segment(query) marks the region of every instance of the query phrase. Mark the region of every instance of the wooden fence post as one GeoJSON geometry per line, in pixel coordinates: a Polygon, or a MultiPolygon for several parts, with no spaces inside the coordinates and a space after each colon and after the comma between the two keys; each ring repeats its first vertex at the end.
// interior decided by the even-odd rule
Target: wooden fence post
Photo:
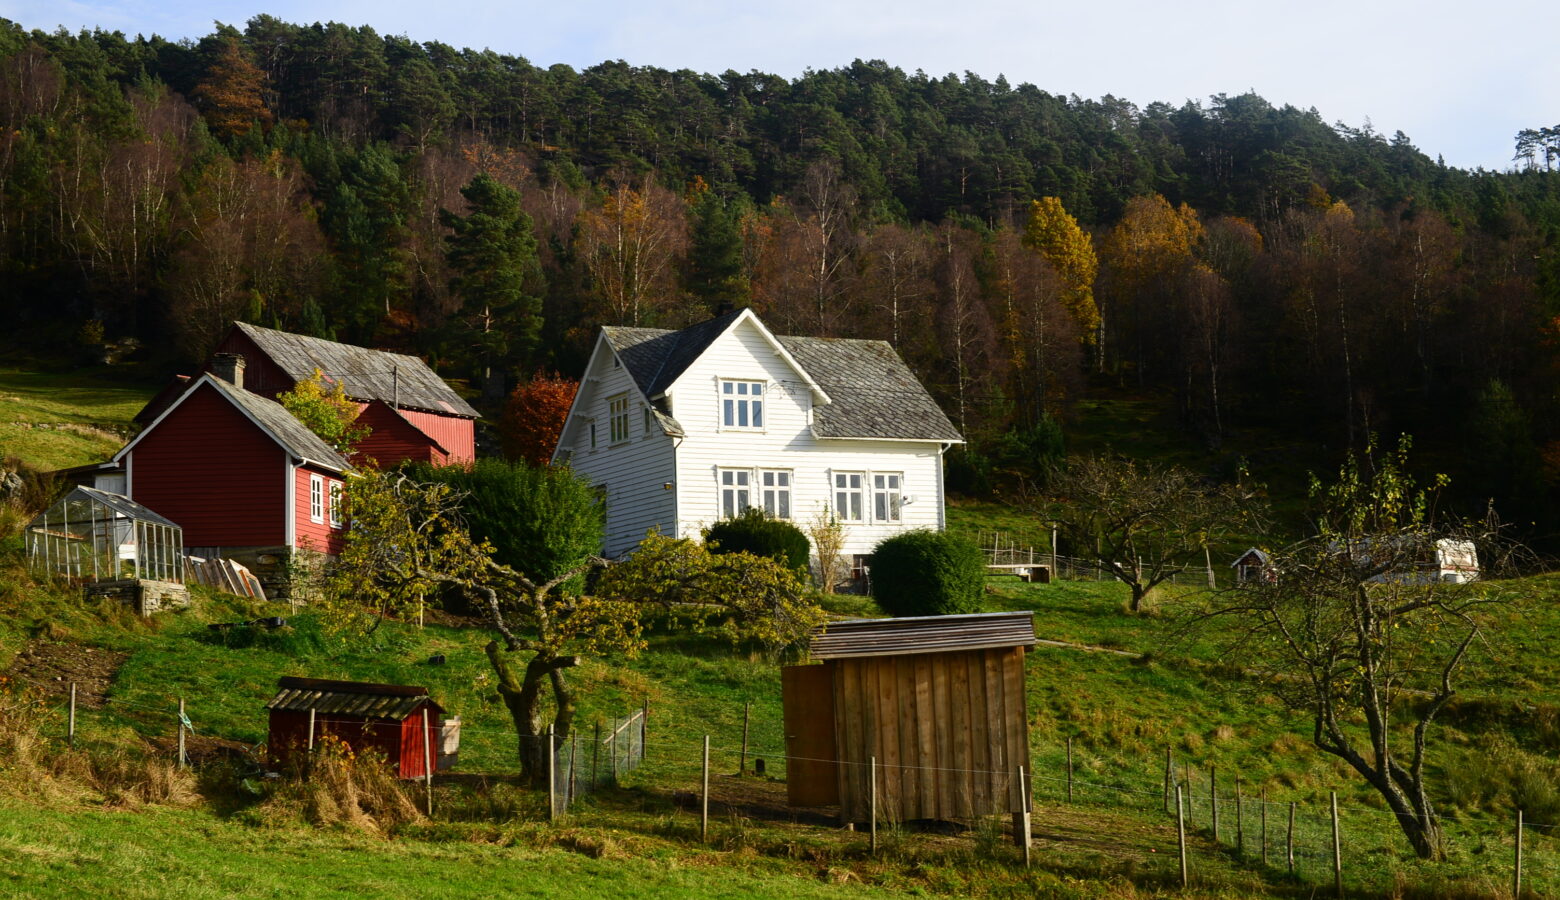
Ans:
{"type": "Polygon", "coordinates": [[[1067,739],[1067,745],[1066,749],[1067,753],[1066,770],[1067,782],[1067,800],[1070,805],[1073,801],[1073,739],[1070,735],[1067,739]]]}
{"type": "Polygon", "coordinates": [[[1289,804],[1286,848],[1287,864],[1287,871],[1292,876],[1295,870],[1294,853],[1294,830],[1296,810],[1296,803],[1292,800],[1289,804]]]}
{"type": "Polygon", "coordinates": [[[556,767],[556,756],[554,748],[554,735],[555,723],[549,723],[545,738],[546,742],[547,762],[546,768],[548,781],[548,821],[552,822],[556,820],[558,813],[556,767]]]}
{"type": "Polygon", "coordinates": [[[1183,783],[1185,787],[1185,798],[1187,802],[1187,808],[1185,813],[1185,817],[1188,825],[1192,825],[1193,819],[1192,815],[1194,799],[1192,775],[1192,771],[1189,763],[1183,763],[1183,783]]]}
{"type": "Polygon", "coordinates": [[[423,714],[424,727],[423,731],[424,743],[424,748],[426,803],[427,815],[431,818],[433,814],[433,773],[436,763],[435,759],[432,753],[431,724],[431,711],[425,707],[423,714]]]}
{"type": "Polygon", "coordinates": [[[749,727],[751,708],[751,701],[745,703],[741,750],[738,775],[740,777],[745,775],[749,736],[749,727]]]}
{"type": "Polygon", "coordinates": [[[875,755],[869,758],[869,810],[870,852],[875,856],[878,848],[877,825],[878,802],[877,787],[877,765],[875,755]]]}
{"type": "Polygon", "coordinates": [[[1015,840],[1022,846],[1025,868],[1030,867],[1032,860],[1032,823],[1027,783],[1024,765],[1017,768],[1019,811],[1014,814],[1015,840]]]}
{"type": "Polygon", "coordinates": [[[317,710],[311,707],[309,711],[309,727],[307,741],[307,749],[311,754],[314,749],[316,729],[316,718],[317,710]]]}
{"type": "Polygon", "coordinates": [[[615,715],[612,719],[612,727],[608,737],[609,759],[611,782],[615,788],[618,784],[618,764],[617,739],[620,728],[618,719],[615,715]]]}
{"type": "Polygon", "coordinates": [[[1341,841],[1336,792],[1330,792],[1333,847],[1333,861],[1336,897],[1343,898],[1342,862],[1341,857],[1341,841]]]}
{"type": "Polygon", "coordinates": [[[1515,853],[1512,900],[1521,900],[1522,892],[1523,844],[1523,812],[1519,806],[1516,813],[1515,853]]]}
{"type": "Polygon", "coordinates": [[[1265,787],[1261,792],[1261,862],[1265,867],[1268,862],[1268,847],[1267,810],[1266,792],[1265,787]]]}
{"type": "Polygon", "coordinates": [[[577,796],[577,777],[578,745],[579,735],[577,730],[571,730],[570,741],[571,752],[569,764],[569,784],[568,801],[572,805],[577,796]]]}
{"type": "Polygon", "coordinates": [[[710,748],[710,736],[706,734],[703,740],[702,765],[701,810],[700,814],[701,820],[700,826],[701,842],[707,842],[709,795],[709,778],[710,764],[709,760],[710,748]]]}
{"type": "Polygon", "coordinates": [[[68,745],[71,749],[75,749],[76,721],[77,691],[77,685],[73,681],[70,686],[68,721],[67,733],[68,739],[68,745]]]}
{"type": "Polygon", "coordinates": [[[1219,818],[1217,791],[1217,766],[1210,766],[1210,789],[1211,823],[1213,838],[1216,844],[1220,841],[1219,818]]]}
{"type": "Polygon", "coordinates": [[[178,705],[177,765],[179,769],[187,769],[186,738],[185,722],[187,718],[184,698],[180,696],[178,705]]]}
{"type": "Polygon", "coordinates": [[[1163,792],[1163,802],[1167,815],[1170,811],[1171,787],[1173,776],[1173,761],[1171,748],[1167,747],[1165,754],[1165,766],[1163,792]]]}
{"type": "Polygon", "coordinates": [[[642,764],[647,755],[647,745],[648,727],[647,729],[649,703],[647,695],[642,702],[640,726],[640,763],[642,764]]]}
{"type": "Polygon", "coordinates": [[[1184,806],[1183,787],[1177,784],[1175,797],[1178,844],[1178,855],[1181,884],[1183,888],[1188,887],[1188,868],[1184,806]]]}
{"type": "Polygon", "coordinates": [[[599,774],[598,769],[599,757],[599,753],[601,745],[600,728],[601,723],[598,718],[594,724],[594,739],[592,747],[592,763],[590,787],[592,791],[596,790],[599,784],[599,774]]]}
{"type": "Polygon", "coordinates": [[[1244,854],[1243,803],[1241,779],[1237,773],[1235,780],[1236,824],[1237,828],[1236,843],[1237,856],[1243,858],[1244,854]]]}

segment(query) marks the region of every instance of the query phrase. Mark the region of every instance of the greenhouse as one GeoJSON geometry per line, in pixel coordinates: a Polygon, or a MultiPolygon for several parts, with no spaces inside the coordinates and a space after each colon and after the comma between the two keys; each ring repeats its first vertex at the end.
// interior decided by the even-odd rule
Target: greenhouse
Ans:
{"type": "Polygon", "coordinates": [[[183,538],[180,526],[122,495],[79,485],[66,494],[28,525],[26,535],[29,560],[36,569],[85,581],[142,580],[183,583],[183,538]]]}

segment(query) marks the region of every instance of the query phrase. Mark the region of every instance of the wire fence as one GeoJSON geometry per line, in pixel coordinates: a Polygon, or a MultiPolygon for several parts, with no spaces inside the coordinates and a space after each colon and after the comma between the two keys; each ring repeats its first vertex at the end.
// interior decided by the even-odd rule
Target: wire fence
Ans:
{"type": "MultiPolygon", "coordinates": [[[[1087,748],[1069,743],[1032,744],[1024,774],[981,768],[870,764],[874,796],[883,800],[869,818],[875,848],[879,825],[898,842],[914,840],[918,826],[897,820],[891,798],[919,772],[957,783],[960,776],[985,776],[986,809],[1004,811],[961,826],[978,841],[998,834],[1023,844],[1018,822],[1005,814],[1018,809],[1033,811],[1033,837],[1040,852],[1085,840],[1151,878],[1170,884],[1211,864],[1242,866],[1331,890],[1344,883],[1352,890],[1390,891],[1416,863],[1414,851],[1391,810],[1296,791],[1280,775],[1258,780],[1241,777],[1239,768],[1165,754],[1122,764],[1123,755],[1106,748],[1087,748]],[[1090,809],[1130,813],[1122,818],[1087,814],[1090,809]],[[1177,841],[1178,824],[1190,841],[1177,841]]],[[[774,728],[759,728],[769,740],[750,740],[746,714],[739,741],[734,730],[710,737],[653,728],[645,707],[563,736],[546,735],[553,746],[548,811],[552,819],[569,813],[583,798],[625,784],[664,793],[701,816],[700,835],[707,838],[712,809],[717,822],[733,823],[754,817],[837,828],[843,823],[836,808],[793,809],[786,800],[786,780],[792,765],[823,762],[845,767],[870,765],[858,760],[824,760],[790,755],[774,743],[774,728]]],[[[1460,875],[1510,885],[1514,897],[1519,876],[1524,896],[1560,896],[1560,822],[1513,820],[1445,815],[1441,822],[1460,875]],[[1521,856],[1520,836],[1538,837],[1540,845],[1521,856]]],[[[98,696],[93,705],[134,709],[141,719],[164,722],[180,765],[188,765],[184,738],[197,733],[199,715],[191,716],[179,698],[158,705],[98,696]]],[[[75,702],[44,696],[0,703],[0,715],[27,707],[65,718],[64,738],[75,744],[75,702]]],[[[514,731],[498,727],[465,727],[463,733],[513,739],[514,731]]]]}

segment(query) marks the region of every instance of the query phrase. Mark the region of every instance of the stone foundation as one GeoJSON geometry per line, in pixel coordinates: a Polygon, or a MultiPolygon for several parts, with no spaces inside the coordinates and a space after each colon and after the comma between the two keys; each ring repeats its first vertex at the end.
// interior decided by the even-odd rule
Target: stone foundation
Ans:
{"type": "Polygon", "coordinates": [[[189,592],[183,584],[160,581],[128,580],[93,582],[85,585],[84,590],[87,598],[112,598],[129,606],[142,616],[149,616],[161,610],[187,607],[190,602],[189,592]]]}

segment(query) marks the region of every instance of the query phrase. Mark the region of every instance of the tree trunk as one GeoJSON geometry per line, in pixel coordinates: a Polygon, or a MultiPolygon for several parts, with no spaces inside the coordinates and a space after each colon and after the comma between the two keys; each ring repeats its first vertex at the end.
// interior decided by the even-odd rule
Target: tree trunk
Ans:
{"type": "Polygon", "coordinates": [[[553,734],[561,742],[571,733],[575,710],[574,699],[561,670],[574,663],[574,658],[537,653],[527,662],[523,674],[518,672],[497,641],[490,641],[485,649],[497,679],[497,690],[510,714],[517,736],[517,753],[523,778],[533,786],[545,786],[548,747],[541,705],[543,683],[550,681],[556,705],[553,734]]]}

